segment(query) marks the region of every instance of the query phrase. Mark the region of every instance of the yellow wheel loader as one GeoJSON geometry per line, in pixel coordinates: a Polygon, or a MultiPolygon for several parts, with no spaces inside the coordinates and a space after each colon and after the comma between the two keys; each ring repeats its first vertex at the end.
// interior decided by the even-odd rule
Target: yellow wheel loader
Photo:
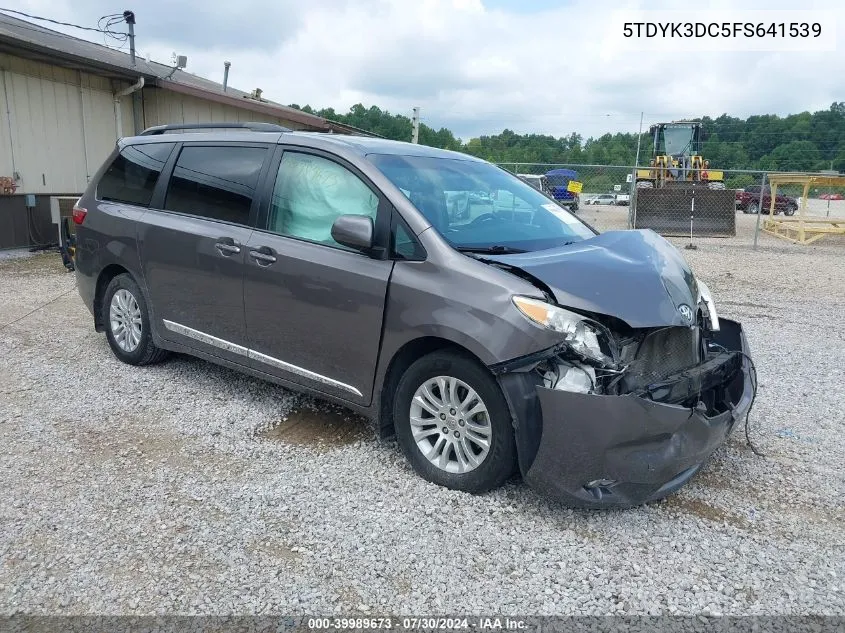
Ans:
{"type": "Polygon", "coordinates": [[[693,121],[654,124],[649,131],[653,141],[653,152],[648,168],[636,169],[636,196],[635,209],[632,213],[635,228],[650,228],[663,235],[706,236],[735,236],[735,217],[736,209],[734,192],[725,190],[724,171],[710,169],[710,162],[701,155],[702,133],[701,123],[693,121]]]}

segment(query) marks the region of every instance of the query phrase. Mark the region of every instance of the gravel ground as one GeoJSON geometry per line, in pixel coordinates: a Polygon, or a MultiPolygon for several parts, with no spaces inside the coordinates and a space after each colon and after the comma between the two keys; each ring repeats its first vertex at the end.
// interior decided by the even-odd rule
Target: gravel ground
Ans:
{"type": "MultiPolygon", "coordinates": [[[[0,260],[0,605],[0,613],[108,614],[229,613],[383,614],[492,613],[501,614],[845,614],[844,403],[845,239],[800,247],[763,236],[758,251],[750,249],[747,230],[754,218],[740,216],[743,234],[735,240],[700,240],[698,250],[683,252],[714,293],[722,313],[743,321],[759,371],[760,391],[752,416],[752,436],[767,457],[755,456],[736,432],[691,484],[665,501],[625,512],[576,512],[546,501],[516,479],[494,493],[475,497],[439,488],[415,477],[394,443],[378,443],[364,422],[348,413],[199,360],[178,356],[161,365],[140,370],[117,362],[93,324],[57,254],[0,260]]],[[[586,212],[605,228],[624,225],[624,210],[597,208],[586,212]]]]}

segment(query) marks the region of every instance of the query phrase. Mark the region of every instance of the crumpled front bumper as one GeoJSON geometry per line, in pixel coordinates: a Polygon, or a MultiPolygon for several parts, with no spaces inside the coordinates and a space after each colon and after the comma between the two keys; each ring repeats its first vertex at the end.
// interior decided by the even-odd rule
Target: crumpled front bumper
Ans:
{"type": "MultiPolygon", "coordinates": [[[[664,496],[678,489],[692,477],[715,449],[720,446],[749,408],[752,397],[751,369],[749,360],[743,356],[739,370],[724,384],[732,404],[732,409],[710,416],[704,411],[671,404],[664,404],[634,395],[609,396],[575,393],[526,384],[513,374],[500,377],[514,417],[520,469],[526,482],[542,493],[558,499],[571,506],[592,508],[629,507],[664,496]]],[[[720,318],[721,328],[713,340],[730,351],[750,352],[740,323],[720,318]]]]}

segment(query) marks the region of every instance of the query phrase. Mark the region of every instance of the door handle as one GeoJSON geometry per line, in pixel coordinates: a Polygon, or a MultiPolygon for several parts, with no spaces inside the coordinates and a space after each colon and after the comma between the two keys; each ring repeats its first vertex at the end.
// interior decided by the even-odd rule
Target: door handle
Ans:
{"type": "Polygon", "coordinates": [[[263,266],[268,266],[278,260],[272,252],[265,252],[271,249],[262,246],[260,250],[251,250],[249,254],[254,260],[255,258],[257,264],[263,266]]]}
{"type": "Polygon", "coordinates": [[[226,256],[242,252],[240,246],[230,238],[225,238],[215,244],[216,249],[220,252],[221,255],[226,256]]]}

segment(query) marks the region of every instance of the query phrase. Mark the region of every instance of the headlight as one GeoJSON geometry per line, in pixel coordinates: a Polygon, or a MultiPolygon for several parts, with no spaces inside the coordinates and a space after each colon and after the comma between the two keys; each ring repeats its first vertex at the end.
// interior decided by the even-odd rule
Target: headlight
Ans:
{"type": "Polygon", "coordinates": [[[559,333],[563,335],[563,339],[573,351],[585,357],[603,364],[612,364],[613,360],[602,351],[599,339],[604,334],[598,328],[585,317],[581,315],[550,304],[540,300],[519,296],[513,296],[513,302],[523,315],[536,324],[559,333]]]}
{"type": "Polygon", "coordinates": [[[699,289],[700,297],[707,307],[710,326],[712,330],[717,331],[720,329],[719,320],[714,301],[707,285],[696,278],[697,284],[699,289]]]}

